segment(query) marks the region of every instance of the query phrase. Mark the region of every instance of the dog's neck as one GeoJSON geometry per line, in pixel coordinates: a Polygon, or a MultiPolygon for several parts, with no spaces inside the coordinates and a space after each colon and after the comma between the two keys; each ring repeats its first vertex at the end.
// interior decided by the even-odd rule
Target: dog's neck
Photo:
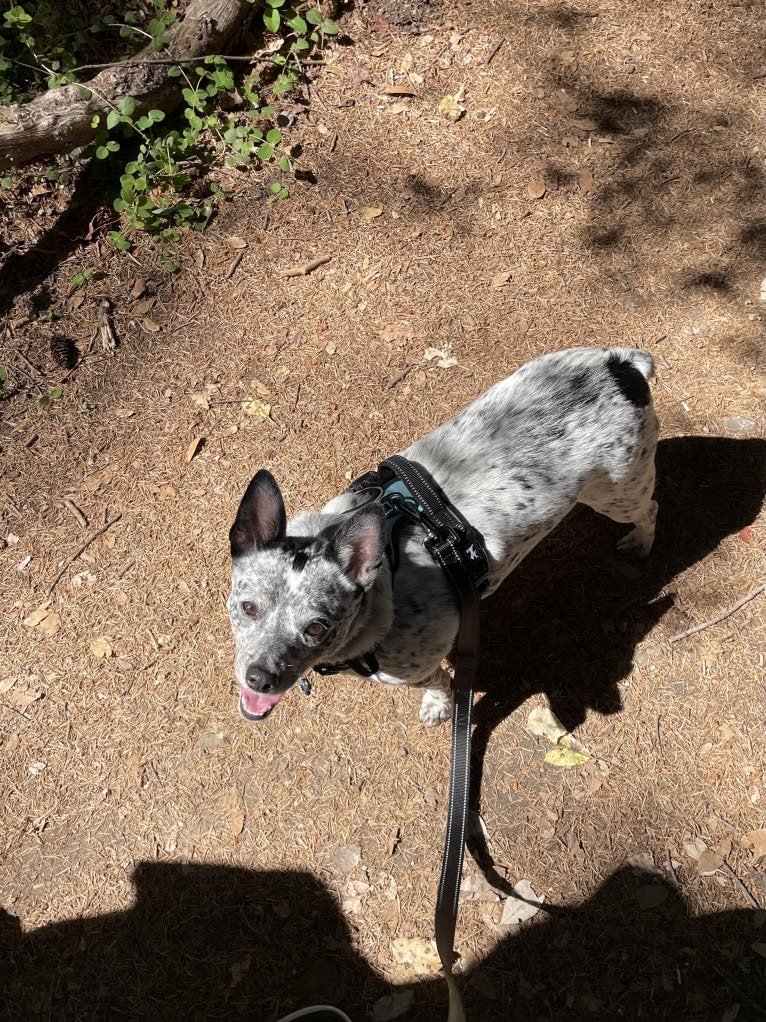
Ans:
{"type": "Polygon", "coordinates": [[[393,592],[393,574],[388,560],[385,556],[374,582],[361,601],[358,611],[347,636],[330,656],[331,661],[342,661],[356,659],[373,651],[380,646],[391,629],[394,617],[393,592]]]}

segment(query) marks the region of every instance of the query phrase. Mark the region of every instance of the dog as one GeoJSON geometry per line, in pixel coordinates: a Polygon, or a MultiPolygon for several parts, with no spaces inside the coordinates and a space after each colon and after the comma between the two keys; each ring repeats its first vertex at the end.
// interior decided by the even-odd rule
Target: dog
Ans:
{"type": "MultiPolygon", "coordinates": [[[[232,584],[228,607],[234,636],[240,712],[249,721],[263,721],[287,691],[314,665],[359,659],[374,649],[378,668],[372,679],[394,686],[407,685],[424,689],[418,718],[427,725],[439,724],[451,714],[451,680],[442,663],[452,648],[459,626],[458,601],[447,577],[423,547],[423,528],[411,522],[400,531],[396,572],[384,553],[384,516],[380,507],[349,491],[334,498],[320,511],[307,511],[287,522],[282,494],[271,473],[261,469],[249,483],[231,528],[232,584]]],[[[482,597],[490,594],[535,546],[558,525],[578,501],[633,529],[618,542],[618,549],[647,557],[654,541],[657,505],[653,497],[658,426],[648,383],[654,372],[652,355],[642,350],[575,348],[541,356],[529,362],[403,452],[404,457],[428,471],[454,505],[485,540],[490,572],[482,597]]]]}

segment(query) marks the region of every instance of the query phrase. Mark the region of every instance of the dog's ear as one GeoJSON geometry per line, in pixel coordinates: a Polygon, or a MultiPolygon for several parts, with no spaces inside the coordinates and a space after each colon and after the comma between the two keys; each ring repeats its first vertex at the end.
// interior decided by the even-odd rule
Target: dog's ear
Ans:
{"type": "Polygon", "coordinates": [[[372,586],[382,561],[384,546],[384,513],[379,506],[374,504],[360,510],[351,516],[334,530],[332,538],[338,561],[345,574],[357,583],[368,589],[372,586]]]}
{"type": "Polygon", "coordinates": [[[235,520],[229,535],[232,557],[236,558],[271,541],[283,538],[286,530],[286,516],[284,504],[280,490],[273,476],[266,470],[260,470],[250,482],[240,504],[235,520]]]}

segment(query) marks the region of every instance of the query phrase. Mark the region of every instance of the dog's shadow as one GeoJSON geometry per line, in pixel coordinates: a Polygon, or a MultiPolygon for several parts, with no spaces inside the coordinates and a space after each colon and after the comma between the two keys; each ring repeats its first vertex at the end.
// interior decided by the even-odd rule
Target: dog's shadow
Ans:
{"type": "MultiPolygon", "coordinates": [[[[621,710],[619,683],[631,670],[636,646],[674,606],[672,582],[682,571],[712,553],[724,537],[748,526],[760,511],[766,489],[766,440],[692,436],[664,440],[658,445],[656,495],[659,505],[657,534],[652,554],[646,562],[630,560],[615,552],[615,541],[627,530],[581,507],[516,569],[497,593],[483,604],[481,658],[477,690],[484,693],[475,708],[472,804],[478,806],[484,757],[492,731],[533,693],[545,693],[554,713],[569,730],[581,724],[590,708],[607,715],[621,710]]],[[[678,623],[677,631],[686,626],[680,611],[674,610],[678,623]]],[[[713,597],[710,613],[719,605],[713,597]]]]}

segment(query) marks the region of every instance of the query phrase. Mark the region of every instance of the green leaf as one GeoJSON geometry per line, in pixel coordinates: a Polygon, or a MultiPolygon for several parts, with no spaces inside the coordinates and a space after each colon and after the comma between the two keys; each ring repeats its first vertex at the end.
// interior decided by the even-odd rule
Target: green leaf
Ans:
{"type": "Polygon", "coordinates": [[[102,145],[97,147],[95,155],[97,159],[101,160],[106,159],[109,155],[109,151],[106,147],[102,145]]]}
{"type": "Polygon", "coordinates": [[[269,142],[264,142],[257,150],[257,154],[260,159],[264,161],[273,158],[273,147],[269,142]]]}
{"type": "Polygon", "coordinates": [[[274,9],[268,11],[264,11],[263,20],[266,27],[269,31],[276,34],[280,28],[281,18],[278,10],[274,9]]]}
{"type": "Polygon", "coordinates": [[[119,151],[120,147],[119,143],[113,140],[106,141],[106,147],[109,152],[115,152],[119,151]]]}
{"type": "Polygon", "coordinates": [[[286,0],[265,0],[266,6],[273,8],[280,8],[284,6],[286,0]]]}
{"type": "Polygon", "coordinates": [[[309,24],[318,25],[323,21],[321,10],[318,8],[313,8],[305,13],[306,20],[309,24]]]}
{"type": "Polygon", "coordinates": [[[123,251],[128,251],[131,247],[131,243],[122,233],[115,231],[110,231],[107,236],[107,240],[116,248],[123,251]]]}
{"type": "Polygon", "coordinates": [[[339,31],[337,24],[332,19],[325,19],[322,23],[321,27],[323,34],[332,36],[337,35],[339,31]]]}
{"type": "Polygon", "coordinates": [[[281,131],[277,128],[273,128],[267,132],[266,137],[266,141],[274,145],[278,144],[282,139],[282,135],[281,131]]]}
{"type": "Polygon", "coordinates": [[[7,370],[4,366],[0,366],[0,383],[7,381],[7,370]]]}
{"type": "Polygon", "coordinates": [[[131,117],[136,108],[136,102],[132,97],[128,96],[121,100],[118,105],[120,111],[124,116],[131,117]]]}
{"type": "Polygon", "coordinates": [[[91,128],[98,128],[101,119],[99,114],[95,114],[91,120],[91,128]]]}
{"type": "Polygon", "coordinates": [[[64,392],[62,387],[58,386],[52,388],[50,392],[50,396],[52,400],[58,400],[62,397],[64,392]]]}
{"type": "Polygon", "coordinates": [[[277,182],[273,182],[270,187],[270,191],[275,194],[280,192],[282,186],[277,182]]]}
{"type": "Polygon", "coordinates": [[[289,173],[292,169],[292,167],[289,158],[284,155],[280,157],[278,163],[279,169],[284,173],[289,173]]]}
{"type": "Polygon", "coordinates": [[[182,72],[182,68],[176,65],[172,65],[167,71],[167,76],[173,78],[181,77],[182,72]]]}
{"type": "Polygon", "coordinates": [[[297,33],[301,35],[307,32],[308,28],[307,22],[300,15],[296,15],[288,20],[287,24],[297,33]]]}
{"type": "Polygon", "coordinates": [[[121,116],[118,111],[110,110],[107,116],[106,122],[107,128],[110,130],[114,128],[119,124],[121,120],[121,116]]]}

